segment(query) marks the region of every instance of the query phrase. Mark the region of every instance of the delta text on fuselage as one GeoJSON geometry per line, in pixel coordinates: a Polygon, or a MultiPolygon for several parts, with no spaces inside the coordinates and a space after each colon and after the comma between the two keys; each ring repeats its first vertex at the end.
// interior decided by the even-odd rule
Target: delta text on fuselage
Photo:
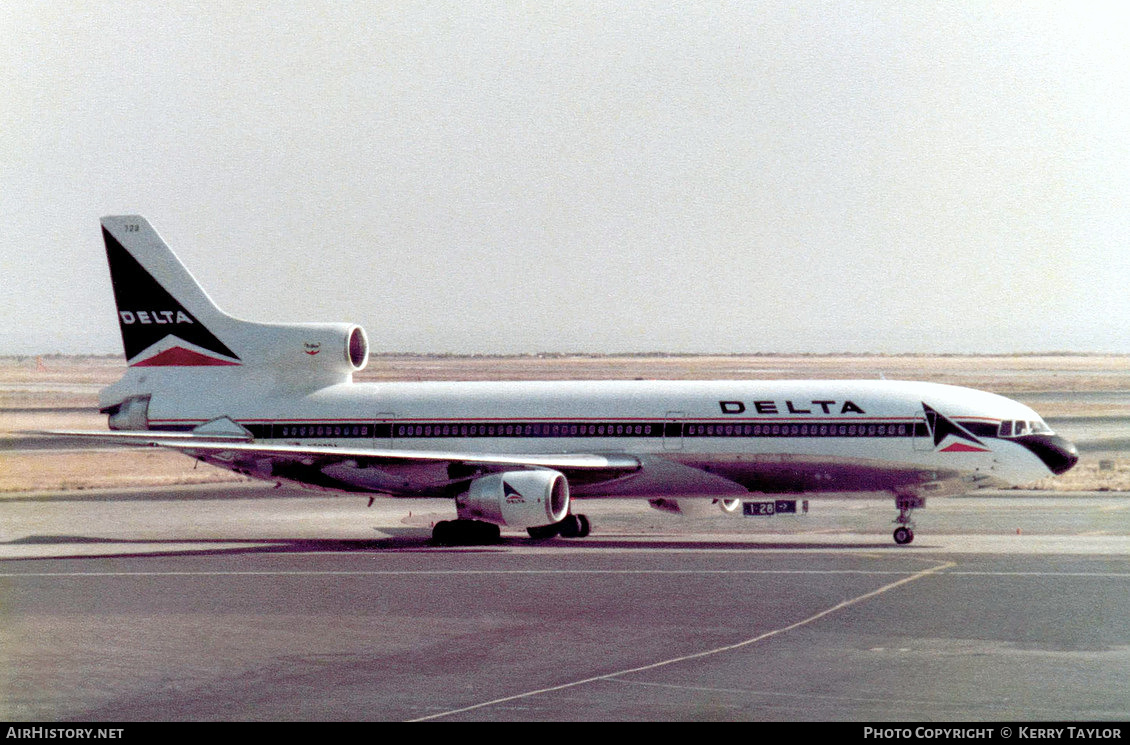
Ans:
{"type": "MultiPolygon", "coordinates": [[[[862,415],[866,413],[860,406],[849,400],[839,401],[832,399],[822,399],[799,402],[788,400],[782,402],[770,400],[759,400],[751,401],[752,412],[761,415],[777,415],[782,414],[799,415],[822,414],[826,415],[835,413],[842,414],[857,414],[862,415]]],[[[747,413],[746,403],[736,400],[727,400],[718,402],[722,413],[728,415],[738,415],[747,413]]]]}

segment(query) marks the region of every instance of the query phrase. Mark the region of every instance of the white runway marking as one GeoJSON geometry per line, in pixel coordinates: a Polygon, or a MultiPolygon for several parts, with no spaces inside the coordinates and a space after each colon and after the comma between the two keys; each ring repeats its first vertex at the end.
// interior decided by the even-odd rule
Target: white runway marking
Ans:
{"type": "Polygon", "coordinates": [[[588,678],[573,682],[513,695],[469,706],[421,717],[409,721],[427,721],[544,694],[584,685],[589,683],[617,678],[621,676],[643,672],[678,663],[710,656],[746,647],[812,623],[836,612],[904,585],[955,566],[955,562],[946,562],[913,574],[869,592],[839,603],[802,620],[737,643],[674,658],[638,667],[588,678]]]}

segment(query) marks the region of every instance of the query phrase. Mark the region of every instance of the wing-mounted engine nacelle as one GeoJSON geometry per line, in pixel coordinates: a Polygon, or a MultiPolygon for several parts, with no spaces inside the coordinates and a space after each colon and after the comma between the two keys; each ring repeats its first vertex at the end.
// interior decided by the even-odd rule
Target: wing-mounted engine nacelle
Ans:
{"type": "Polygon", "coordinates": [[[564,475],[551,469],[507,472],[480,477],[472,482],[468,491],[457,498],[456,502],[459,520],[479,520],[501,525],[520,528],[538,527],[560,522],[568,514],[570,501],[568,484],[564,475]]]}
{"type": "Polygon", "coordinates": [[[741,508],[741,498],[724,499],[720,498],[708,499],[699,498],[693,499],[656,498],[648,501],[649,506],[660,511],[686,516],[705,516],[714,509],[721,509],[723,513],[732,514],[739,512],[741,508]]]}

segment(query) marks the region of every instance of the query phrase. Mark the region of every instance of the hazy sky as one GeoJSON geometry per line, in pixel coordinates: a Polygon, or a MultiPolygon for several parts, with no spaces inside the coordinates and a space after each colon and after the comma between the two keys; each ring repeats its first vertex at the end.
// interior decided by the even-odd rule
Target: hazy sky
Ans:
{"type": "Polygon", "coordinates": [[[626,3],[616,2],[224,3],[46,2],[0,4],[0,284],[0,353],[121,352],[98,218],[104,214],[143,213],[227,312],[252,320],[362,323],[377,351],[995,352],[1057,350],[1130,352],[1130,5],[1123,3],[852,2],[626,3]]]}

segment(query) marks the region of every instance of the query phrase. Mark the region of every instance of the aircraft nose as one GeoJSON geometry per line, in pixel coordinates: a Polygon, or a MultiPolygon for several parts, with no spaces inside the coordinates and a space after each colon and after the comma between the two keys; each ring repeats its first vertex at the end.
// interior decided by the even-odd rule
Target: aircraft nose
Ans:
{"type": "Polygon", "coordinates": [[[1074,444],[1059,435],[1031,435],[1022,439],[1026,447],[1041,459],[1041,460],[1053,474],[1059,475],[1071,469],[1079,460],[1078,452],[1074,444]]]}

